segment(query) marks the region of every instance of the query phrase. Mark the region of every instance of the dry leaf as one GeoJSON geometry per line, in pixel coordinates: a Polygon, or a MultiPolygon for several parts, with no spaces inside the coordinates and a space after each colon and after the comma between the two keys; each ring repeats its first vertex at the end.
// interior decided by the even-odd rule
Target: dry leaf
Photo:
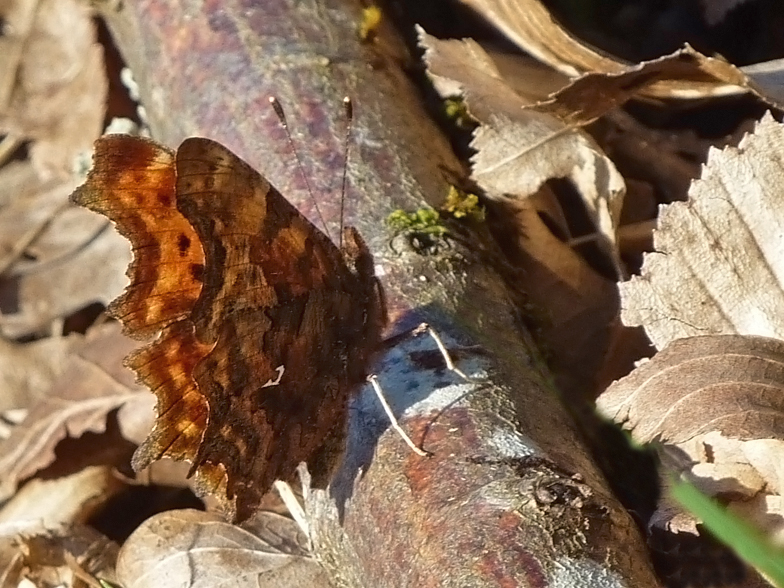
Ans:
{"type": "Polygon", "coordinates": [[[509,87],[482,48],[472,40],[454,41],[441,41],[419,30],[420,44],[426,48],[425,59],[428,65],[428,73],[441,93],[461,93],[470,112],[481,124],[471,145],[475,150],[472,177],[490,197],[528,197],[550,178],[567,178],[572,182],[585,203],[587,211],[603,238],[599,244],[616,266],[615,231],[624,195],[624,181],[612,163],[588,134],[579,129],[570,127],[556,117],[525,108],[526,102],[509,87]]]}
{"type": "MultiPolygon", "coordinates": [[[[0,496],[4,499],[13,494],[19,481],[27,478],[54,461],[56,445],[66,437],[78,437],[87,432],[103,432],[106,428],[107,414],[127,403],[139,402],[149,407],[149,393],[135,384],[132,373],[122,366],[122,358],[138,344],[119,334],[119,325],[111,324],[88,335],[82,348],[71,357],[61,377],[38,404],[33,407],[24,421],[13,429],[10,436],[0,443],[0,496]]],[[[119,417],[122,428],[123,414],[121,409],[119,417]]]]}
{"type": "MultiPolygon", "coordinates": [[[[784,543],[784,503],[781,498],[784,487],[784,341],[762,337],[720,335],[682,339],[674,342],[628,376],[614,383],[596,402],[601,413],[630,429],[638,443],[661,442],[670,453],[679,456],[688,478],[707,494],[718,497],[733,509],[742,511],[745,517],[755,521],[772,536],[784,543]]],[[[665,501],[653,522],[672,528],[676,511],[665,501]]],[[[691,530],[687,522],[681,521],[679,530],[691,530]]]]}
{"type": "Polygon", "coordinates": [[[125,487],[109,466],[90,466],[82,469],[70,475],[49,479],[33,479],[20,488],[0,509],[0,524],[15,521],[37,521],[49,527],[56,525],[85,521],[114,495],[125,487]]]}
{"type": "Polygon", "coordinates": [[[0,89],[0,131],[31,142],[30,155],[40,178],[70,177],[77,156],[91,150],[93,141],[101,134],[107,91],[107,81],[104,73],[102,49],[96,42],[95,24],[91,20],[87,4],[76,0],[18,0],[3,7],[4,30],[10,33],[3,41],[5,52],[0,52],[0,71],[8,74],[0,89]]]}
{"type": "MultiPolygon", "coordinates": [[[[585,74],[622,74],[630,71],[640,66],[598,52],[572,35],[556,22],[545,6],[538,0],[462,0],[492,23],[520,48],[573,79],[585,74]]],[[[644,95],[661,98],[700,98],[741,93],[748,90],[748,81],[733,68],[720,60],[700,55],[699,66],[671,79],[662,79],[645,88],[644,95]],[[705,71],[712,75],[705,75],[705,71]]]]}
{"type": "Polygon", "coordinates": [[[130,248],[126,240],[113,230],[110,223],[79,207],[67,205],[67,199],[76,182],[50,182],[26,195],[22,195],[0,211],[0,270],[4,278],[0,283],[0,330],[7,338],[18,338],[50,330],[52,320],[66,317],[94,302],[107,303],[122,291],[127,282],[123,273],[130,259],[130,248]]]}
{"type": "Polygon", "coordinates": [[[537,0],[510,1],[506,0],[462,0],[492,23],[520,48],[552,67],[573,78],[587,71],[603,72],[607,73],[617,71],[628,64],[595,51],[577,39],[557,23],[546,7],[537,0]]]}
{"type": "Polygon", "coordinates": [[[39,401],[60,375],[73,348],[83,342],[80,334],[67,337],[44,339],[28,343],[15,343],[0,339],[0,391],[0,412],[13,409],[28,408],[39,401]]]}
{"type": "Polygon", "coordinates": [[[538,110],[556,115],[564,122],[570,125],[585,125],[634,98],[642,97],[663,84],[670,84],[677,80],[687,80],[696,87],[700,86],[698,80],[720,80],[756,93],[764,100],[754,85],[740,69],[725,61],[707,57],[687,45],[685,47],[662,57],[627,66],[622,71],[586,73],[555,93],[547,102],[537,105],[538,110]]]}
{"type": "Polygon", "coordinates": [[[439,91],[446,95],[460,92],[470,113],[480,122],[472,146],[476,151],[472,177],[490,196],[502,201],[516,199],[500,206],[507,221],[513,217],[517,226],[509,228],[518,236],[516,242],[506,247],[507,251],[522,251],[514,262],[523,267],[531,279],[526,289],[530,302],[548,311],[541,334],[557,363],[554,367],[564,390],[574,391],[589,388],[598,363],[603,359],[608,339],[608,326],[617,312],[617,298],[612,292],[612,282],[600,276],[564,241],[556,238],[541,219],[542,213],[569,235],[563,212],[555,199],[545,199],[542,184],[553,178],[568,178],[582,197],[587,212],[602,236],[599,240],[611,263],[618,267],[618,256],[615,246],[615,230],[624,196],[624,181],[612,163],[588,134],[580,129],[570,128],[554,116],[527,108],[528,102],[509,87],[484,50],[475,41],[440,41],[420,31],[420,42],[427,47],[425,58],[429,66],[428,72],[439,91]]]}
{"type": "Polygon", "coordinates": [[[272,588],[311,587],[329,587],[327,576],[320,565],[301,551],[296,540],[297,526],[292,520],[272,514],[264,539],[240,527],[230,524],[213,514],[191,510],[179,510],[159,514],[145,521],[128,539],[121,549],[117,563],[117,577],[125,588],[159,588],[163,586],[187,586],[191,588],[257,588],[261,586],[272,588]]]}
{"type": "Polygon", "coordinates": [[[689,201],[662,206],[654,239],[655,252],[646,254],[641,274],[619,285],[622,299],[622,318],[626,325],[642,325],[658,349],[678,338],[698,335],[739,333],[784,338],[784,255],[784,218],[781,186],[784,182],[782,163],[784,148],[784,131],[769,113],[757,125],[754,133],[745,137],[738,146],[721,150],[711,149],[701,179],[694,182],[689,192],[689,201]]]}
{"type": "Polygon", "coordinates": [[[95,587],[99,584],[96,578],[114,580],[113,568],[117,553],[117,545],[104,537],[93,528],[78,524],[47,527],[39,521],[26,521],[22,523],[0,523],[0,577],[3,582],[2,586],[34,586],[42,588],[67,586],[77,588],[95,587]]]}

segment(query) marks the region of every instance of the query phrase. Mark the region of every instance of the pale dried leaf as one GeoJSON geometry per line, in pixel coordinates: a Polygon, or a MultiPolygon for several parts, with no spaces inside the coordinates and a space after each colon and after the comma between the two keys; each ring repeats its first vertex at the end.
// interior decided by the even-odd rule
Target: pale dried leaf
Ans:
{"type": "Polygon", "coordinates": [[[257,588],[261,586],[272,588],[310,587],[329,586],[326,575],[318,563],[293,547],[296,542],[281,539],[279,532],[286,527],[293,528],[288,532],[296,534],[296,526],[293,521],[274,515],[276,522],[272,524],[272,531],[263,539],[240,527],[227,523],[214,514],[191,510],[164,512],[147,520],[131,535],[121,549],[117,563],[117,577],[125,588],[158,588],[162,586],[187,586],[191,588],[257,588]]]}
{"type": "MultiPolygon", "coordinates": [[[[784,539],[784,521],[780,498],[784,489],[784,341],[762,337],[730,335],[717,335],[676,340],[626,377],[614,383],[596,402],[601,413],[630,429],[635,440],[640,443],[659,442],[680,457],[678,465],[701,490],[732,505],[738,505],[749,511],[752,499],[757,506],[754,516],[771,535],[784,539]]],[[[658,523],[671,527],[674,510],[665,504],[657,519],[658,523]]]]}
{"type": "Polygon", "coordinates": [[[528,197],[550,178],[567,178],[574,184],[601,236],[599,244],[617,266],[617,254],[615,250],[615,229],[622,204],[625,187],[622,176],[589,135],[578,128],[570,127],[554,116],[525,108],[526,102],[509,87],[482,48],[473,41],[439,40],[419,30],[420,44],[426,48],[425,58],[429,73],[437,87],[447,92],[459,91],[463,96],[469,111],[481,124],[471,145],[477,152],[472,160],[473,170],[472,177],[490,197],[528,197]]]}
{"type": "Polygon", "coordinates": [[[87,431],[99,433],[105,431],[108,413],[129,402],[139,401],[149,405],[148,392],[134,383],[134,378],[131,372],[122,366],[122,358],[138,344],[119,334],[119,325],[110,324],[89,334],[83,346],[70,359],[61,376],[42,401],[32,408],[25,420],[13,429],[10,436],[0,443],[0,496],[4,499],[13,494],[19,481],[27,478],[53,461],[55,456],[54,450],[59,441],[66,437],[78,437],[87,431]]]}
{"type": "Polygon", "coordinates": [[[537,110],[553,114],[569,125],[584,125],[623,105],[631,99],[644,96],[664,83],[670,83],[674,80],[687,80],[696,87],[702,79],[707,85],[712,80],[720,80],[757,93],[764,100],[744,72],[728,62],[706,56],[687,45],[685,47],[662,57],[629,65],[621,71],[610,73],[585,73],[557,92],[547,101],[537,105],[537,110]]]}
{"type": "Polygon", "coordinates": [[[0,129],[32,142],[30,149],[31,158],[41,178],[70,177],[76,156],[90,150],[93,142],[101,133],[107,92],[107,81],[104,73],[102,48],[96,42],[95,26],[91,19],[87,4],[76,0],[39,0],[33,8],[34,19],[31,23],[28,11],[10,11],[18,28],[10,27],[16,35],[7,58],[11,65],[0,65],[0,71],[15,69],[11,78],[15,82],[5,103],[0,104],[0,129]]]}
{"type": "Polygon", "coordinates": [[[10,586],[34,586],[41,588],[60,586],[96,586],[98,578],[114,581],[114,565],[118,550],[117,545],[89,526],[77,524],[48,526],[38,520],[0,524],[0,573],[5,575],[3,587],[10,586]]]}
{"type": "Polygon", "coordinates": [[[682,445],[697,435],[718,431],[726,435],[744,439],[784,437],[784,342],[776,339],[727,335],[699,337],[678,340],[636,369],[628,376],[614,383],[597,401],[597,406],[604,415],[632,430],[635,440],[645,444],[655,440],[682,445]]]}
{"type": "Polygon", "coordinates": [[[747,135],[738,146],[721,150],[711,149],[701,178],[692,184],[687,202],[678,202],[662,207],[654,237],[654,252],[645,255],[641,275],[619,285],[622,299],[622,319],[628,325],[642,325],[655,345],[660,349],[676,338],[699,335],[739,333],[784,338],[784,255],[784,203],[781,188],[784,183],[784,131],[769,113],[756,126],[755,134],[747,135]]]}
{"type": "MultiPolygon", "coordinates": [[[[539,0],[462,0],[492,23],[520,48],[573,79],[585,74],[622,74],[637,66],[625,61],[600,53],[573,36],[561,26],[539,0]]],[[[696,98],[742,93],[747,90],[741,78],[740,86],[734,77],[727,78],[720,76],[707,78],[697,69],[690,75],[676,79],[662,79],[645,88],[644,95],[657,97],[696,98]]],[[[722,61],[701,56],[706,63],[718,64],[722,61]]]]}
{"type": "Polygon", "coordinates": [[[21,408],[28,408],[38,402],[60,375],[73,348],[81,343],[82,338],[79,334],[66,337],[44,339],[28,343],[14,343],[0,338],[0,412],[21,408]]]}
{"type": "Polygon", "coordinates": [[[755,84],[763,95],[774,101],[779,105],[784,104],[784,59],[777,59],[769,61],[745,66],[741,69],[755,84]]]}
{"type": "Polygon", "coordinates": [[[0,283],[0,330],[7,338],[17,338],[49,330],[52,320],[66,317],[94,302],[108,303],[121,292],[127,283],[124,271],[131,258],[130,245],[112,228],[112,224],[82,208],[68,205],[67,200],[76,183],[72,181],[45,184],[0,210],[0,265],[4,278],[0,283]]]}
{"type": "Polygon", "coordinates": [[[91,466],[80,470],[72,474],[50,479],[33,479],[20,488],[0,509],[0,524],[16,521],[38,521],[48,526],[84,521],[115,494],[125,487],[113,472],[113,468],[106,466],[91,466]]]}
{"type": "Polygon", "coordinates": [[[485,122],[495,111],[507,111],[532,104],[520,96],[505,82],[495,64],[485,50],[476,42],[470,39],[456,40],[441,40],[426,33],[421,27],[417,27],[420,46],[425,49],[424,59],[428,68],[427,73],[441,97],[463,96],[472,115],[480,122],[485,122]]]}
{"type": "Polygon", "coordinates": [[[587,71],[614,72],[624,67],[627,63],[595,51],[574,37],[557,22],[543,4],[536,0],[515,1],[511,0],[462,0],[467,4],[490,21],[520,48],[552,67],[573,78],[587,71]]]}
{"type": "Polygon", "coordinates": [[[490,195],[526,197],[534,193],[545,181],[555,178],[568,178],[578,190],[595,224],[606,240],[605,251],[614,252],[615,232],[625,191],[625,183],[615,167],[589,135],[580,131],[568,129],[554,117],[531,111],[511,119],[504,113],[492,115],[486,124],[477,129],[472,146],[477,152],[472,158],[473,170],[472,178],[490,195]]]}

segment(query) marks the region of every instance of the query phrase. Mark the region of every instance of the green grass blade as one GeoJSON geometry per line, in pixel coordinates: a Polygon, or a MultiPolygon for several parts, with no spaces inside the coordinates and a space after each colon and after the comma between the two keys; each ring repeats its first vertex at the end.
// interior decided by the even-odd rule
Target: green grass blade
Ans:
{"type": "Polygon", "coordinates": [[[779,588],[784,588],[784,550],[776,546],[758,529],[729,512],[710,498],[706,496],[690,483],[681,481],[673,481],[671,491],[674,498],[690,512],[702,521],[704,526],[718,539],[733,549],[740,558],[766,576],[769,581],[779,588]]]}

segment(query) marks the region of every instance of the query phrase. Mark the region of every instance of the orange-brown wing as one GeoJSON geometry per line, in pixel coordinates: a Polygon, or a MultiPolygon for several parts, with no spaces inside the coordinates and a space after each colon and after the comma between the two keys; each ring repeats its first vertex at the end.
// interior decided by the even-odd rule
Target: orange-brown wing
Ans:
{"type": "Polygon", "coordinates": [[[219,487],[216,477],[226,469],[229,498],[235,498],[238,518],[248,517],[275,479],[291,479],[299,462],[306,461],[315,478],[325,482],[343,447],[349,394],[365,376],[371,352],[377,347],[381,328],[380,291],[372,272],[372,259],[356,232],[348,232],[353,249],[346,256],[250,167],[217,143],[204,139],[186,139],[176,155],[176,188],[178,209],[191,224],[205,252],[203,287],[188,316],[166,327],[158,340],[132,357],[129,363],[159,397],[159,416],[154,433],[137,451],[135,466],[172,453],[192,461],[194,468],[213,489],[219,487]],[[204,397],[210,413],[198,449],[194,451],[192,421],[181,410],[192,393],[204,397]]]}
{"type": "Polygon", "coordinates": [[[192,459],[198,450],[207,422],[208,406],[192,378],[193,368],[210,349],[196,342],[188,319],[201,293],[205,259],[201,244],[193,228],[176,208],[176,170],[172,151],[150,140],[126,135],[109,135],[96,140],[93,166],[85,182],[72,196],[73,201],[105,215],[116,223],[118,230],[131,241],[134,257],[127,273],[131,282],[122,295],[110,305],[110,312],[122,321],[126,334],[138,339],[148,339],[163,329],[168,334],[152,354],[150,345],[140,349],[126,359],[126,363],[136,371],[139,379],[157,394],[159,419],[151,435],[153,449],[139,451],[133,464],[138,470],[164,454],[175,459],[192,459]]]}
{"type": "Polygon", "coordinates": [[[72,201],[104,215],[116,223],[119,231],[132,242],[134,258],[127,271],[132,284],[109,307],[113,315],[122,320],[126,334],[141,340],[148,339],[163,328],[189,314],[201,291],[201,276],[204,265],[204,253],[192,227],[176,208],[174,152],[150,140],[126,135],[108,135],[97,140],[95,144],[94,164],[85,181],[71,196],[72,201]]]}

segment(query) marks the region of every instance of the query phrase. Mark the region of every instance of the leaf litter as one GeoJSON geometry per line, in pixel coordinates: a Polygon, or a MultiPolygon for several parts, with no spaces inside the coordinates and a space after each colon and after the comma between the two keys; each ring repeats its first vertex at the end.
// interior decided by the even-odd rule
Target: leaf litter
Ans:
{"type": "MultiPolygon", "coordinates": [[[[721,500],[784,545],[784,505],[782,481],[784,458],[784,367],[784,218],[781,187],[784,173],[784,128],[767,113],[737,147],[711,150],[700,178],[691,185],[688,201],[662,206],[654,239],[654,251],[645,255],[641,275],[619,284],[624,323],[643,326],[660,353],[614,384],[596,401],[600,412],[629,429],[639,443],[657,442],[684,457],[680,471],[702,491],[721,500]]],[[[694,532],[696,522],[664,499],[653,523],[672,530],[694,532]]]]}
{"type": "MultiPolygon", "coordinates": [[[[116,456],[48,481],[38,475],[57,463],[66,441],[86,434],[107,435],[111,414],[115,414],[121,440],[139,442],[149,425],[150,405],[119,363],[126,343],[115,331],[92,327],[87,336],[47,337],[89,302],[109,302],[123,286],[128,246],[107,227],[62,206],[79,179],[72,172],[101,129],[106,87],[100,53],[83,5],[43,1],[15,3],[16,13],[4,15],[14,34],[0,38],[0,80],[1,126],[8,135],[5,151],[29,140],[31,159],[11,162],[0,169],[0,329],[5,337],[0,373],[8,391],[0,408],[26,408],[28,417],[12,425],[0,447],[0,462],[5,464],[0,486],[11,501],[0,513],[3,569],[16,578],[52,573],[62,579],[83,548],[58,547],[50,560],[31,556],[60,519],[46,507],[76,521],[58,533],[77,537],[90,500],[76,492],[70,505],[45,504],[42,495],[71,494],[68,484],[82,485],[108,499],[124,482],[116,456]],[[52,524],[35,528],[2,518],[3,511],[11,520],[31,512],[52,524]],[[54,62],[72,65],[66,78],[54,62]]],[[[620,285],[624,321],[644,326],[662,354],[608,390],[598,403],[602,410],[632,429],[636,439],[670,444],[689,458],[688,472],[710,493],[723,498],[765,526],[781,511],[780,342],[757,335],[780,338],[780,268],[776,253],[782,233],[776,216],[777,154],[782,152],[779,125],[768,115],[739,147],[711,153],[703,177],[692,189],[689,201],[663,207],[654,244],[656,252],[646,257],[642,276],[620,285]]],[[[470,1],[521,46],[563,73],[533,76],[535,65],[528,62],[526,75],[505,75],[521,63],[470,40],[444,42],[419,31],[432,79],[444,96],[460,95],[479,126],[474,135],[473,179],[491,198],[509,205],[524,268],[550,318],[552,351],[579,382],[594,376],[609,347],[608,331],[619,303],[613,277],[597,271],[576,252],[583,235],[573,235],[563,207],[548,186],[553,178],[569,178],[593,225],[593,237],[617,274],[625,273],[618,248],[621,213],[629,183],[585,126],[631,99],[646,96],[714,96],[748,90],[765,97],[752,75],[687,48],[659,59],[634,65],[600,55],[561,30],[537,2],[522,3],[530,9],[505,14],[493,0],[470,1]]],[[[171,583],[187,577],[195,584],[239,586],[260,581],[315,582],[320,574],[288,519],[262,523],[261,530],[243,531],[202,512],[174,511],[149,519],[123,545],[117,571],[125,586],[161,585],[146,569],[168,563],[171,583]],[[198,575],[180,565],[195,560],[198,575]]],[[[664,502],[655,521],[665,526],[684,520],[664,502]]],[[[84,566],[88,575],[106,577],[106,568],[84,566]]]]}

